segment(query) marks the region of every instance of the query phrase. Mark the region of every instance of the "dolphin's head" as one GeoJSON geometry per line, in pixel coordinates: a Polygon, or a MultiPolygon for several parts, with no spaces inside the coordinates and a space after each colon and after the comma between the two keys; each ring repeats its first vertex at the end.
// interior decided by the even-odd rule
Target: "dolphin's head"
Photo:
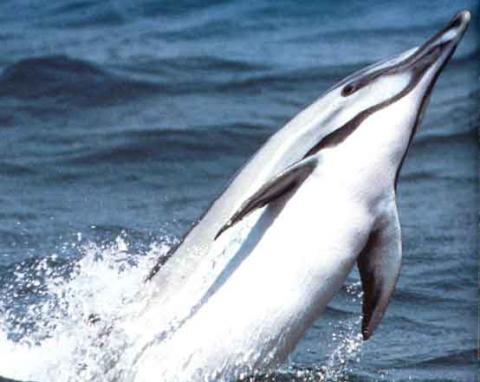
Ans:
{"type": "Polygon", "coordinates": [[[470,20],[470,13],[466,11],[461,11],[444,28],[428,40],[420,47],[409,50],[392,59],[374,65],[347,78],[336,86],[336,90],[345,98],[347,103],[359,102],[363,103],[365,110],[369,107],[377,110],[390,104],[412,93],[416,93],[420,97],[419,101],[422,111],[438,76],[453,54],[467,27],[470,20]]]}
{"type": "Polygon", "coordinates": [[[326,135],[322,136],[308,152],[306,156],[316,153],[322,148],[334,146],[351,135],[356,135],[370,128],[368,140],[374,144],[374,140],[378,138],[378,147],[388,147],[392,152],[387,155],[393,156],[398,170],[399,169],[428,102],[429,97],[436,80],[454,52],[469,23],[470,15],[469,11],[461,11],[445,27],[419,47],[411,49],[391,59],[380,62],[357,72],[343,80],[328,91],[318,104],[317,111],[323,109],[316,125],[330,132],[326,135]]]}

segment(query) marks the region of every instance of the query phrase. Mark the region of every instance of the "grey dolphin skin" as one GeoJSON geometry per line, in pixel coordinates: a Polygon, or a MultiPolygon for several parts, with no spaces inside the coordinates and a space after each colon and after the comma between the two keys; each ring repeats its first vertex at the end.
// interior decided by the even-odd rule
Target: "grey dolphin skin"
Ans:
{"type": "MultiPolygon", "coordinates": [[[[394,178],[395,186],[406,154],[424,113],[434,85],[439,75],[453,54],[469,23],[470,14],[467,10],[457,14],[445,27],[419,47],[407,51],[392,58],[372,65],[351,75],[327,91],[315,102],[296,116],[266,142],[238,173],[226,189],[212,204],[198,222],[194,225],[177,246],[172,248],[169,255],[161,258],[148,275],[147,280],[153,287],[152,299],[162,304],[172,303],[176,291],[195,277],[200,281],[198,295],[192,297],[192,306],[218,278],[222,270],[212,271],[204,264],[215,263],[219,253],[211,250],[215,242],[253,211],[265,206],[285,194],[294,192],[312,172],[316,165],[308,160],[328,149],[340,145],[361,126],[364,121],[373,115],[387,109],[400,100],[416,91],[419,86],[423,87],[412,111],[412,121],[407,144],[396,167],[394,178]],[[383,79],[396,77],[402,79],[388,85],[390,89],[405,79],[405,85],[390,97],[384,98],[369,93],[362,97],[362,91],[373,86],[381,86],[383,79]]],[[[373,232],[357,256],[364,290],[362,335],[367,340],[382,318],[398,276],[396,267],[392,275],[387,275],[388,269],[377,274],[375,267],[382,263],[382,259],[378,259],[376,264],[369,260],[379,241],[378,232],[373,232]],[[388,281],[389,287],[387,295],[383,295],[383,284],[388,281]]],[[[396,248],[401,252],[399,236],[396,248]]],[[[168,322],[170,318],[164,317],[162,322],[168,322]]],[[[226,264],[232,259],[221,259],[226,264]]],[[[395,261],[400,262],[400,254],[395,261]]]]}

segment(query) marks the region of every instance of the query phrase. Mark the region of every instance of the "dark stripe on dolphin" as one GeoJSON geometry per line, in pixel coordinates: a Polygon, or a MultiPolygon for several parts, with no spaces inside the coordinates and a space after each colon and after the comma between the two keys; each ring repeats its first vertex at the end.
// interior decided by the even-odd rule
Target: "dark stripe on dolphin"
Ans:
{"type": "MultiPolygon", "coordinates": [[[[382,75],[387,75],[397,73],[408,70],[412,70],[412,78],[409,83],[402,91],[390,98],[378,104],[363,111],[346,123],[331,133],[324,137],[307,152],[304,158],[316,154],[322,149],[336,146],[342,142],[355,131],[364,120],[374,113],[396,102],[408,94],[415,88],[422,78],[425,73],[441,54],[445,45],[449,44],[447,43],[439,44],[427,50],[422,52],[423,48],[401,63],[378,71],[365,76],[356,81],[357,85],[347,84],[343,90],[348,87],[347,93],[352,91],[352,85],[355,91],[382,75]]],[[[421,107],[418,113],[415,125],[409,143],[410,144],[414,133],[420,120],[419,116],[423,109],[430,94],[436,79],[451,55],[450,53],[447,59],[437,72],[421,102],[421,107]]],[[[430,42],[438,38],[437,34],[428,41],[430,42]]],[[[428,43],[423,46],[427,48],[428,43]]]]}
{"type": "Polygon", "coordinates": [[[374,113],[388,106],[402,98],[413,90],[420,80],[423,73],[419,75],[415,75],[413,80],[399,93],[383,102],[367,109],[361,112],[339,128],[324,137],[307,152],[304,157],[305,158],[309,156],[314,155],[324,148],[334,147],[342,142],[356,130],[364,120],[374,113]]]}
{"type": "MultiPolygon", "coordinates": [[[[394,183],[396,189],[398,182],[399,174],[402,167],[407,154],[413,140],[415,134],[426,110],[427,105],[433,90],[433,88],[440,74],[448,63],[450,59],[454,53],[458,45],[455,45],[442,64],[437,71],[429,84],[425,93],[422,99],[419,110],[416,117],[413,128],[410,135],[408,144],[407,148],[404,153],[396,173],[394,183]]],[[[457,20],[453,20],[452,25],[460,18],[457,18],[457,20]]]]}
{"type": "MultiPolygon", "coordinates": [[[[335,85],[335,88],[345,85],[345,95],[354,93],[349,89],[354,84],[355,91],[359,89],[380,76],[388,72],[392,73],[404,70],[422,55],[432,43],[440,37],[451,28],[457,28],[461,23],[462,15],[459,13],[454,16],[446,26],[430,38],[417,49],[417,51],[403,61],[399,63],[379,69],[373,71],[368,74],[370,67],[365,68],[347,77],[335,85]],[[354,80],[355,77],[359,80],[354,80]],[[355,84],[358,81],[360,84],[355,84]],[[361,77],[362,73],[365,75],[361,77]]],[[[379,64],[375,64],[376,67],[379,64]]]]}
{"type": "MultiPolygon", "coordinates": [[[[412,70],[413,78],[403,91],[389,99],[360,113],[348,122],[336,130],[324,137],[308,151],[304,158],[314,154],[327,147],[332,147],[342,142],[369,116],[377,111],[390,105],[406,95],[413,90],[427,70],[438,58],[441,54],[444,47],[450,44],[450,41],[431,46],[430,45],[438,39],[450,29],[460,27],[462,20],[462,14],[459,13],[442,29],[424,43],[416,52],[399,63],[371,72],[359,77],[362,72],[356,74],[357,79],[353,80],[349,76],[336,87],[344,85],[342,92],[342,96],[347,96],[352,94],[381,76],[398,73],[403,71],[412,70]]],[[[449,54],[435,74],[427,89],[421,101],[420,106],[409,140],[407,148],[403,156],[396,174],[395,181],[395,188],[398,181],[398,176],[409,148],[422,117],[436,81],[458,46],[456,43],[449,54]]]]}
{"type": "MultiPolygon", "coordinates": [[[[407,69],[409,65],[415,64],[415,60],[422,62],[421,56],[429,45],[451,28],[455,28],[461,25],[461,12],[449,22],[449,24],[429,39],[413,54],[402,62],[380,69],[374,70],[369,74],[370,66],[349,76],[329,89],[327,93],[333,89],[344,85],[344,94],[347,93],[351,94],[360,88],[359,86],[364,86],[380,76],[387,73],[392,73],[407,69]],[[353,89],[347,89],[349,83],[350,82],[355,83],[353,89]],[[359,78],[356,84],[354,78],[359,78]]],[[[398,99],[397,95],[382,103],[359,114],[341,127],[326,136],[310,149],[303,158],[314,154],[323,148],[335,145],[341,142],[353,132],[363,120],[373,113],[379,110],[378,107],[382,108],[387,106],[398,99]]],[[[396,174],[395,181],[396,188],[399,173],[414,135],[417,129],[436,80],[456,48],[455,45],[452,51],[435,75],[424,96],[410,137],[407,149],[404,154],[396,174]]],[[[145,281],[150,281],[183,243],[185,239],[196,225],[206,214],[216,202],[216,197],[211,204],[204,212],[200,218],[191,226],[176,245],[172,246],[166,255],[160,257],[147,276],[145,281]]],[[[409,84],[404,91],[408,90],[402,97],[412,90],[421,77],[415,76],[412,82],[416,80],[415,85],[409,84]]],[[[226,190],[244,166],[241,167],[226,185],[226,190]]],[[[441,48],[441,44],[431,48],[441,48]]],[[[335,117],[336,113],[329,118],[335,117]]],[[[424,73],[426,68],[421,72],[424,73]]]]}

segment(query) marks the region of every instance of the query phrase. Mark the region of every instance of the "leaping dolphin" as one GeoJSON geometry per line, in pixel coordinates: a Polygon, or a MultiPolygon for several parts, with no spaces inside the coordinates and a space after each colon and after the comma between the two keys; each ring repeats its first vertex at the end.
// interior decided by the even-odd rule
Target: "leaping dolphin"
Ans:
{"type": "Polygon", "coordinates": [[[362,331],[365,340],[370,337],[381,320],[396,285],[401,263],[401,235],[396,203],[396,187],[399,172],[424,112],[436,80],[454,52],[469,23],[471,13],[464,11],[459,13],[440,31],[419,47],[355,73],[333,87],[268,140],[238,174],[229,186],[185,237],[168,261],[155,267],[148,278],[156,287],[154,298],[161,302],[156,321],[172,327],[171,334],[164,336],[159,346],[145,347],[138,358],[135,381],[151,381],[153,376],[162,381],[197,381],[231,380],[258,370],[268,370],[284,360],[342,285],[355,263],[359,269],[364,292],[362,331]],[[174,309],[180,295],[184,307],[174,309]]]}

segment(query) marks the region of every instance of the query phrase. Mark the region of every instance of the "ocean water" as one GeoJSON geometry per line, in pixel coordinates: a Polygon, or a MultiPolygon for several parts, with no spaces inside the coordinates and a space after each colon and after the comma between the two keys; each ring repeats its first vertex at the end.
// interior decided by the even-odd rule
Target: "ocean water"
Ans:
{"type": "Polygon", "coordinates": [[[121,319],[130,313],[148,270],[203,212],[236,171],[266,139],[334,83],[360,67],[418,45],[446,23],[457,10],[467,8],[473,11],[473,21],[455,56],[438,81],[429,108],[401,174],[399,186],[399,209],[403,232],[404,261],[397,290],[380,327],[369,342],[359,340],[361,302],[358,276],[354,273],[320,320],[310,329],[286,365],[267,380],[332,381],[474,381],[478,376],[477,346],[478,292],[477,218],[478,192],[477,136],[480,88],[477,3],[473,1],[319,1],[217,1],[201,2],[177,1],[6,0],[0,3],[0,375],[27,381],[108,381],[118,355],[108,351],[124,340],[110,336],[108,345],[88,318],[99,313],[104,321],[121,319]]]}

